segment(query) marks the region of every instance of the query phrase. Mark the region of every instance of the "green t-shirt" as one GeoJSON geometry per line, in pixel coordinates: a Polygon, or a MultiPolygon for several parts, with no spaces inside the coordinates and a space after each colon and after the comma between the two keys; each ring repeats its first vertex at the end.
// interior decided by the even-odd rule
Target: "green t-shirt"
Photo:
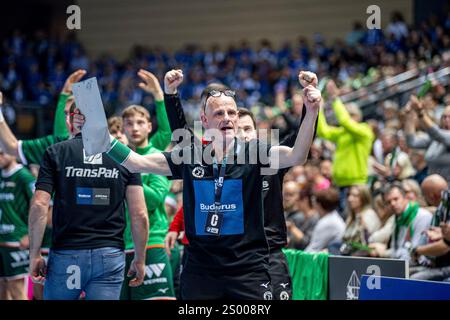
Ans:
{"type": "MultiPolygon", "coordinates": [[[[168,224],[167,215],[165,209],[165,198],[169,191],[171,183],[166,177],[152,174],[141,174],[145,199],[149,217],[149,222],[150,226],[149,233],[149,238],[147,242],[147,246],[159,245],[163,245],[165,236],[168,230],[168,224]]],[[[136,152],[142,155],[149,154],[162,151],[159,150],[165,150],[171,141],[171,131],[164,101],[155,101],[156,109],[156,116],[158,128],[154,135],[150,138],[148,146],[144,148],[137,148],[136,152]]],[[[128,212],[128,207],[126,207],[126,228],[124,233],[125,249],[131,251],[134,247],[131,231],[130,220],[128,212]]]]}
{"type": "MultiPolygon", "coordinates": [[[[170,182],[167,177],[153,174],[141,174],[144,193],[148,214],[150,227],[149,232],[149,237],[147,242],[147,246],[162,245],[164,244],[164,239],[168,231],[168,227],[169,225],[165,208],[165,199],[170,189],[170,182]]],[[[126,250],[130,250],[134,248],[134,244],[132,240],[130,221],[129,213],[127,207],[126,214],[126,227],[124,235],[125,247],[126,250]]],[[[161,151],[149,145],[144,148],[137,148],[136,153],[143,155],[155,153],[161,151]]]]}
{"type": "Polygon", "coordinates": [[[34,190],[35,179],[29,170],[21,165],[17,165],[14,169],[9,172],[1,171],[0,180],[0,243],[9,243],[18,246],[22,237],[28,234],[28,218],[29,206],[34,190]]]}
{"type": "Polygon", "coordinates": [[[149,145],[157,149],[164,151],[171,142],[171,136],[172,134],[168,118],[164,101],[159,101],[155,101],[156,109],[156,117],[158,128],[154,135],[150,138],[149,145]]]}
{"type": "Polygon", "coordinates": [[[30,140],[23,140],[19,141],[19,156],[22,163],[26,165],[33,164],[40,164],[42,158],[47,148],[52,145],[59,142],[67,140],[68,137],[60,137],[49,135],[44,137],[30,140]]]}

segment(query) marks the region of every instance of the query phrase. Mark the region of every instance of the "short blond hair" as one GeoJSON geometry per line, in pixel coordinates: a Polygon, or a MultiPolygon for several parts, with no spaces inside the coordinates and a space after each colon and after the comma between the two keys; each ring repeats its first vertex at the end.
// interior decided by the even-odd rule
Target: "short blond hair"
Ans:
{"type": "Polygon", "coordinates": [[[354,102],[350,102],[350,103],[345,104],[346,109],[350,115],[356,115],[360,118],[358,119],[362,119],[362,113],[359,106],[355,103],[354,102]]]}
{"type": "Polygon", "coordinates": [[[108,119],[108,130],[111,132],[123,132],[123,123],[122,118],[117,116],[113,116],[108,119]]]}
{"type": "Polygon", "coordinates": [[[142,106],[138,105],[131,105],[129,106],[123,110],[122,115],[122,119],[125,119],[133,116],[137,114],[145,117],[149,122],[151,121],[150,114],[148,110],[142,106]]]}

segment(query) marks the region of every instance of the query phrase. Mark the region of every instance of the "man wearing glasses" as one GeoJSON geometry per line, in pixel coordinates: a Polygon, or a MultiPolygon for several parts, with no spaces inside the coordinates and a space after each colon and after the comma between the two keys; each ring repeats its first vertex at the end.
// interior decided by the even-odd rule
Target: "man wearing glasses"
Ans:
{"type": "MultiPolygon", "coordinates": [[[[286,168],[281,170],[277,170],[277,174],[265,176],[263,180],[264,220],[265,230],[270,252],[269,259],[269,271],[273,293],[274,300],[289,300],[291,296],[291,280],[285,256],[281,249],[285,247],[287,242],[286,223],[284,215],[283,202],[283,178],[290,168],[286,168]]],[[[182,76],[182,72],[174,70],[168,73],[174,76],[172,83],[168,83],[166,78],[166,91],[165,98],[168,116],[172,131],[179,129],[189,129],[184,114],[180,98],[177,92],[177,88],[181,84],[182,76]]],[[[252,112],[244,108],[238,110],[239,117],[238,124],[239,138],[245,141],[250,141],[258,138],[256,127],[256,122],[252,112]]],[[[216,83],[211,83],[204,90],[202,97],[209,92],[212,96],[220,94],[220,91],[224,91],[224,94],[233,95],[234,92],[230,92],[226,86],[216,83]]],[[[310,83],[317,87],[317,77],[311,73],[303,72],[304,83],[301,85],[306,86],[310,83]],[[309,75],[310,79],[306,79],[309,75]]],[[[166,236],[166,242],[167,248],[172,248],[180,233],[173,231],[166,236]]],[[[293,146],[295,142],[296,132],[291,132],[280,144],[282,145],[293,146]]],[[[303,109],[300,124],[306,114],[306,109],[303,109]]],[[[205,99],[201,101],[204,105],[205,99]]]]}
{"type": "MultiPolygon", "coordinates": [[[[132,172],[147,172],[168,176],[172,179],[184,179],[183,198],[186,234],[190,244],[186,251],[187,256],[181,276],[181,298],[186,299],[272,299],[272,294],[268,270],[268,245],[264,229],[262,189],[262,179],[266,168],[279,169],[305,163],[312,140],[321,99],[320,91],[310,85],[304,89],[304,97],[307,111],[293,147],[279,146],[268,146],[258,140],[247,142],[236,139],[238,128],[238,112],[233,90],[211,91],[204,96],[201,113],[201,122],[210,143],[206,144],[193,143],[183,148],[176,148],[171,152],[155,153],[150,155],[140,156],[116,140],[112,140],[108,155],[132,172]]],[[[168,85],[177,79],[169,74],[166,78],[168,85]]]]}

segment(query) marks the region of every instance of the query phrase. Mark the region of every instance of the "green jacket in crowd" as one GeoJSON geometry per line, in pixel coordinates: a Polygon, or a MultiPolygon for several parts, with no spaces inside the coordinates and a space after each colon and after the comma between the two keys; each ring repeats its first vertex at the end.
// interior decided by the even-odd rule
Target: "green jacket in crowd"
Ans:
{"type": "Polygon", "coordinates": [[[340,126],[334,127],[327,124],[323,110],[320,110],[318,121],[317,133],[319,137],[332,141],[336,144],[336,149],[333,161],[332,172],[333,181],[338,187],[350,186],[356,184],[366,184],[368,177],[368,161],[371,151],[374,138],[374,133],[367,123],[359,123],[353,120],[340,99],[335,99],[332,104],[335,115],[340,126]]]}

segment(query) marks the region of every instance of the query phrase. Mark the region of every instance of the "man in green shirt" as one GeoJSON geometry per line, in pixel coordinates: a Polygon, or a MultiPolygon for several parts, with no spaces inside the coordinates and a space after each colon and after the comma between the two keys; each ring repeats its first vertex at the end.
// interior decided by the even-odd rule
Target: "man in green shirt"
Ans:
{"type": "Polygon", "coordinates": [[[29,258],[28,221],[28,214],[29,204],[33,194],[35,180],[30,171],[18,163],[14,157],[6,154],[0,148],[0,260],[0,300],[10,299],[15,300],[26,300],[26,295],[24,285],[24,280],[28,273],[29,258]]]}
{"type": "MultiPolygon", "coordinates": [[[[47,148],[52,144],[66,140],[69,138],[69,133],[67,126],[71,125],[66,120],[66,116],[73,101],[70,97],[71,93],[72,85],[77,82],[86,74],[86,70],[77,70],[68,77],[59,96],[54,121],[53,134],[45,136],[40,138],[27,140],[18,140],[12,132],[1,114],[1,106],[0,109],[0,147],[2,147],[5,152],[18,158],[19,158],[23,165],[40,164],[43,155],[47,148]]],[[[82,119],[82,115],[75,115],[75,123],[82,119]]],[[[2,100],[0,95],[0,107],[2,104],[2,100]]]]}
{"type": "MultiPolygon", "coordinates": [[[[166,177],[153,174],[141,174],[150,226],[146,257],[146,273],[143,284],[138,287],[132,288],[124,285],[122,288],[121,299],[126,300],[175,299],[172,272],[170,261],[164,249],[164,238],[168,231],[168,221],[165,209],[165,200],[170,188],[170,182],[166,177]]],[[[152,130],[152,125],[149,112],[143,106],[132,105],[123,110],[122,116],[124,129],[130,145],[134,147],[136,152],[143,155],[164,151],[171,142],[171,132],[165,108],[163,92],[157,79],[153,74],[141,69],[138,74],[144,82],[138,85],[145,91],[153,95],[155,99],[158,130],[150,139],[148,137],[152,130]]],[[[130,230],[130,226],[128,217],[124,236],[127,256],[126,273],[134,254],[134,250],[130,230]]]]}

